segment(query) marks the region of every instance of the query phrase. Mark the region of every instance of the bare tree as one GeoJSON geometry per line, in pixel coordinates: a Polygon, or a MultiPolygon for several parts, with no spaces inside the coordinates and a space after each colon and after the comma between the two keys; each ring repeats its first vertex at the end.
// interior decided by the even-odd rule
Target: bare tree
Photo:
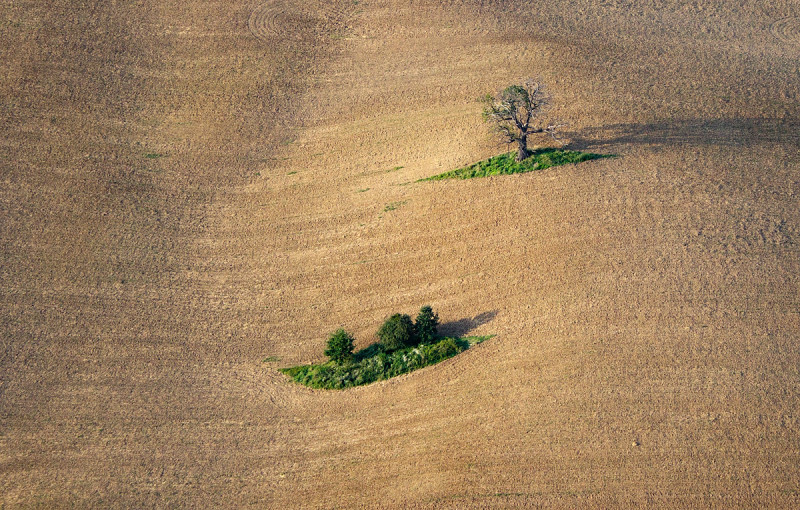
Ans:
{"type": "Polygon", "coordinates": [[[549,98],[540,82],[533,80],[529,80],[523,85],[511,85],[500,92],[497,97],[487,94],[482,100],[484,107],[483,115],[485,120],[494,124],[495,129],[507,143],[517,142],[518,148],[517,161],[522,161],[531,155],[527,145],[528,135],[536,133],[547,133],[557,140],[555,133],[559,126],[551,125],[544,126],[537,122],[543,111],[549,103],[549,98]]]}

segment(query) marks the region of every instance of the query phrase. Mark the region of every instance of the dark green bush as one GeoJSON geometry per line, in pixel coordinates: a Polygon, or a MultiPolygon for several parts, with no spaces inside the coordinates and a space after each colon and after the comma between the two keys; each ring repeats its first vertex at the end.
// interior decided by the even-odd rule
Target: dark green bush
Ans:
{"type": "Polygon", "coordinates": [[[415,322],[416,331],[420,343],[432,343],[437,338],[437,330],[439,323],[439,315],[434,313],[431,307],[426,305],[421,308],[415,322]]]}
{"type": "Polygon", "coordinates": [[[410,346],[416,345],[418,342],[416,331],[414,324],[409,316],[405,314],[394,314],[385,321],[376,334],[385,350],[390,352],[410,346]]]}
{"type": "Polygon", "coordinates": [[[339,364],[347,363],[353,359],[354,341],[353,337],[341,328],[330,335],[325,353],[331,360],[339,364]]]}
{"type": "Polygon", "coordinates": [[[437,359],[437,361],[449,358],[464,350],[464,347],[459,345],[456,339],[450,338],[446,338],[434,345],[434,355],[437,359]]]}

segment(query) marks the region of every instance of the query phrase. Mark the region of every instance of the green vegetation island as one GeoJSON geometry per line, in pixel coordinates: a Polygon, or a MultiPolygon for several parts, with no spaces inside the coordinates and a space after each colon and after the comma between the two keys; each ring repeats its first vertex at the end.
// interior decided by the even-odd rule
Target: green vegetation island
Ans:
{"type": "Polygon", "coordinates": [[[407,314],[395,314],[388,318],[376,333],[380,341],[353,354],[354,338],[341,327],[329,336],[325,353],[330,359],[327,363],[303,365],[279,369],[296,382],[316,389],[343,389],[387,379],[438,363],[454,356],[494,336],[442,337],[438,335],[439,319],[430,306],[423,306],[414,322],[407,314]]]}
{"type": "Polygon", "coordinates": [[[529,156],[520,162],[516,158],[516,152],[510,152],[492,157],[467,166],[423,179],[419,181],[434,181],[448,179],[466,179],[499,175],[505,175],[529,172],[572,163],[573,164],[591,160],[613,157],[613,155],[609,155],[554,148],[539,148],[531,151],[529,156]]]}

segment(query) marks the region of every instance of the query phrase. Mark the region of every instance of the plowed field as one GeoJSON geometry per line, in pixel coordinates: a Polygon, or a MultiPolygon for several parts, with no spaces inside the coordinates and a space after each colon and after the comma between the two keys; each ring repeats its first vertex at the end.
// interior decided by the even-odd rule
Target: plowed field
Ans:
{"type": "Polygon", "coordinates": [[[348,507],[799,507],[800,496],[800,3],[693,0],[450,0],[6,1],[0,3],[0,376],[0,507],[348,507]],[[367,347],[382,319],[394,312],[413,314],[426,303],[439,312],[445,333],[497,336],[448,361],[387,381],[342,391],[319,391],[292,384],[276,368],[322,360],[326,336],[341,325],[367,347]],[[618,156],[524,174],[459,181],[416,181],[506,151],[481,122],[479,97],[533,75],[547,83],[568,147],[618,156]]]}

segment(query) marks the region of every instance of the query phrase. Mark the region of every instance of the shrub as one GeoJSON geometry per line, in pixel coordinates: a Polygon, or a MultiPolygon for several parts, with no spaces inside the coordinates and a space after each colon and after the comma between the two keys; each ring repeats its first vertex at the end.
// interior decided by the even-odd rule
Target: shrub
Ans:
{"type": "Polygon", "coordinates": [[[410,316],[403,314],[395,314],[388,318],[376,333],[381,343],[386,351],[392,351],[417,344],[417,336],[415,328],[410,316]]]}
{"type": "Polygon", "coordinates": [[[415,323],[416,330],[420,343],[431,343],[437,338],[437,330],[439,323],[439,315],[434,313],[431,307],[426,305],[421,308],[415,323]]]}
{"type": "Polygon", "coordinates": [[[325,351],[325,355],[338,364],[342,364],[351,361],[353,357],[354,341],[353,337],[344,330],[341,328],[331,334],[327,343],[327,348],[325,351]]]}
{"type": "Polygon", "coordinates": [[[456,339],[451,338],[447,338],[434,345],[434,351],[437,361],[445,359],[454,356],[466,348],[459,345],[456,339]]]}

